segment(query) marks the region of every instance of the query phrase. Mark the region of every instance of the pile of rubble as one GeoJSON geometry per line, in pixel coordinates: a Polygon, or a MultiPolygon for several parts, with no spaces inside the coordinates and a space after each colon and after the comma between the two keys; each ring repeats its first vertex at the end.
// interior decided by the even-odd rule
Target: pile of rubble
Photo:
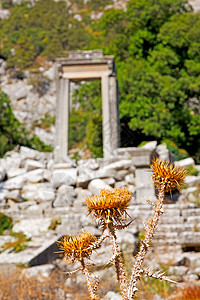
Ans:
{"type": "MultiPolygon", "coordinates": [[[[81,160],[76,162],[67,157],[65,163],[55,163],[52,153],[42,153],[25,147],[21,147],[7,153],[0,161],[0,211],[14,219],[13,232],[23,232],[30,240],[27,247],[24,251],[16,253],[9,249],[0,252],[0,263],[14,263],[27,264],[33,266],[50,263],[58,257],[55,241],[64,235],[76,233],[83,227],[99,236],[100,232],[96,225],[92,223],[90,216],[86,217],[86,208],[84,202],[85,197],[97,194],[103,188],[110,189],[114,187],[121,188],[126,187],[132,192],[132,197],[129,214],[134,220],[133,224],[119,236],[123,249],[129,253],[135,254],[138,244],[138,235],[144,230],[143,223],[147,222],[153,212],[151,207],[147,203],[145,198],[155,200],[155,190],[152,183],[149,164],[154,157],[158,156],[162,159],[173,160],[165,145],[159,145],[155,142],[150,142],[139,148],[120,148],[115,151],[113,159],[105,159],[101,158],[95,159],[81,160]]],[[[200,173],[196,176],[186,176],[186,182],[188,187],[184,189],[182,195],[178,193],[171,197],[166,205],[166,213],[163,215],[152,245],[151,255],[155,255],[155,261],[151,258],[148,263],[156,263],[159,254],[159,260],[165,262],[171,258],[172,263],[171,272],[181,280],[200,280],[198,265],[200,258],[200,210],[198,204],[200,177],[200,173]]],[[[195,167],[192,157],[175,163],[180,166],[186,167],[191,166],[195,167]]],[[[13,241],[14,237],[5,234],[0,237],[0,247],[6,242],[13,241]]],[[[104,258],[109,258],[109,252],[106,245],[100,249],[104,258]]],[[[200,171],[200,166],[196,166],[196,170],[200,171]]]]}

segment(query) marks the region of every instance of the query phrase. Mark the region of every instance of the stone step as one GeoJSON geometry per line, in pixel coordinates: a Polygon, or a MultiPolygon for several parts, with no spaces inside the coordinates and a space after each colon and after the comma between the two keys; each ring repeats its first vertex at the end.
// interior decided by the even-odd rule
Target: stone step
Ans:
{"type": "Polygon", "coordinates": [[[199,216],[200,218],[200,208],[192,208],[188,209],[182,210],[181,214],[184,218],[186,217],[195,216],[199,216]]]}
{"type": "Polygon", "coordinates": [[[178,232],[191,231],[200,231],[200,222],[196,224],[187,223],[179,224],[159,224],[156,230],[158,232],[175,232],[173,231],[180,233],[178,232]]]}

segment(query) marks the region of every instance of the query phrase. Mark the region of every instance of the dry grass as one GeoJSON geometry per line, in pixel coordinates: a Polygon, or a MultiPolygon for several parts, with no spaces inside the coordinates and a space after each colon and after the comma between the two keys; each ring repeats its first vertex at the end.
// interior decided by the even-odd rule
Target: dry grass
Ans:
{"type": "Polygon", "coordinates": [[[62,300],[67,299],[72,300],[88,300],[89,296],[87,290],[75,284],[71,288],[65,287],[66,275],[57,270],[50,275],[47,279],[46,277],[36,276],[28,278],[21,274],[20,270],[12,272],[9,276],[0,275],[0,299],[3,300],[62,300]]]}

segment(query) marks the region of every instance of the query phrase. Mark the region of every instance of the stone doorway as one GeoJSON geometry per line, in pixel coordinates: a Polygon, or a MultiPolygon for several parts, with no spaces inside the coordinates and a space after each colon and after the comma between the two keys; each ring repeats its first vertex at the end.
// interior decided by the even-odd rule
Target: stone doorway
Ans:
{"type": "Polygon", "coordinates": [[[57,68],[56,85],[57,95],[56,118],[56,124],[55,143],[54,152],[56,161],[60,162],[64,161],[68,153],[69,123],[70,101],[70,80],[75,82],[82,81],[95,80],[100,79],[101,81],[102,96],[103,142],[103,151],[105,159],[113,157],[113,151],[119,147],[120,138],[119,127],[119,110],[118,91],[115,65],[113,56],[104,56],[102,50],[91,50],[89,51],[68,51],[68,58],[61,58],[57,59],[57,68]]]}

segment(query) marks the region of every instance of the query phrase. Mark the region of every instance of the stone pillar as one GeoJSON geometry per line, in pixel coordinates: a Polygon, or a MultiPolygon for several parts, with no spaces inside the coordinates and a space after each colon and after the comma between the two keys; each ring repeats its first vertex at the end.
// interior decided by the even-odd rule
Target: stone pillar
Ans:
{"type": "Polygon", "coordinates": [[[66,157],[68,153],[68,146],[69,126],[70,96],[70,80],[62,77],[57,80],[57,88],[56,86],[57,92],[57,97],[56,118],[56,126],[55,147],[55,160],[60,162],[63,161],[64,157],[66,157]]]}
{"type": "Polygon", "coordinates": [[[111,142],[112,154],[114,150],[120,147],[120,141],[119,122],[119,110],[118,95],[117,84],[117,80],[115,76],[111,76],[110,78],[109,76],[109,96],[110,108],[110,112],[111,132],[111,142]]]}
{"type": "Polygon", "coordinates": [[[102,93],[102,105],[103,125],[103,144],[104,158],[108,158],[112,157],[112,141],[111,120],[111,112],[110,101],[109,82],[109,77],[107,76],[103,76],[101,81],[102,93]]]}

